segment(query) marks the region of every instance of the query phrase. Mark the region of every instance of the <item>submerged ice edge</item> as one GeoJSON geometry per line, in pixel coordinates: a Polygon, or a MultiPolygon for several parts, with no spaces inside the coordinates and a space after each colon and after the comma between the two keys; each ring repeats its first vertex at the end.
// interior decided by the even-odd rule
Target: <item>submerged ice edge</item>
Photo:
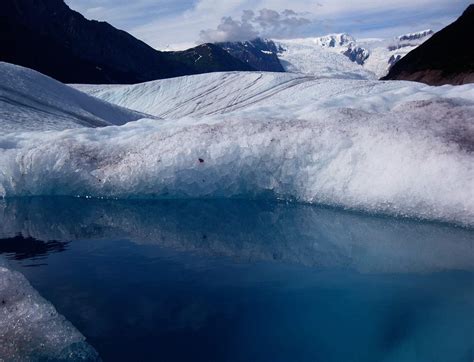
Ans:
{"type": "Polygon", "coordinates": [[[449,100],[406,103],[398,110],[387,113],[372,113],[351,109],[322,112],[317,120],[264,120],[255,121],[229,120],[213,123],[164,125],[152,120],[143,120],[122,126],[97,129],[78,129],[58,132],[11,134],[0,138],[0,193],[3,197],[50,195],[85,196],[113,198],[227,198],[231,197],[260,198],[264,197],[335,206],[374,213],[396,215],[454,223],[466,226],[474,226],[474,132],[473,128],[474,106],[449,100]]]}
{"type": "Polygon", "coordinates": [[[98,354],[86,341],[85,337],[67,320],[57,312],[53,305],[42,297],[29,283],[21,273],[11,270],[7,262],[0,255],[0,360],[15,361],[37,361],[50,360],[65,361],[69,360],[80,361],[100,361],[98,354]]]}

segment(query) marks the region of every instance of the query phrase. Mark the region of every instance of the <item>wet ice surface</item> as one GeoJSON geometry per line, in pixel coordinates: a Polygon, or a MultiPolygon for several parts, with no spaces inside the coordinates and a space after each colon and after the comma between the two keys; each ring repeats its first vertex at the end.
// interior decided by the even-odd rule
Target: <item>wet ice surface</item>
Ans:
{"type": "Polygon", "coordinates": [[[115,360],[304,361],[472,361],[474,347],[474,235],[472,230],[441,224],[378,217],[310,206],[262,201],[228,200],[107,201],[61,198],[8,199],[0,203],[0,250],[43,296],[83,334],[104,360],[115,360]]]}

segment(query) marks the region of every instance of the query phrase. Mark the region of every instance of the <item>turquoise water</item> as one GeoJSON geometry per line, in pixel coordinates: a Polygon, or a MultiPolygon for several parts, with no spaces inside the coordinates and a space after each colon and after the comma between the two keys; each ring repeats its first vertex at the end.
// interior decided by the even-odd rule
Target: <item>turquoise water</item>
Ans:
{"type": "Polygon", "coordinates": [[[413,361],[473,361],[474,355],[474,231],[439,224],[371,216],[310,206],[259,201],[225,200],[114,201],[59,198],[34,198],[3,201],[0,205],[0,253],[8,257],[13,267],[23,273],[34,287],[80,330],[105,361],[413,361]]]}

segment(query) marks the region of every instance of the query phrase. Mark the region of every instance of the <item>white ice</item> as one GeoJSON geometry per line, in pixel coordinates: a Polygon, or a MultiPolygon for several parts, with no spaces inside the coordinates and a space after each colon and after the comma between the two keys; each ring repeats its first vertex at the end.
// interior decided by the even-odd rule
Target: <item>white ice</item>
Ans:
{"type": "Polygon", "coordinates": [[[351,108],[373,113],[381,113],[388,112],[406,102],[444,98],[474,101],[474,85],[433,87],[413,82],[388,82],[318,77],[303,74],[252,72],[227,72],[204,74],[156,81],[133,85],[76,85],[77,89],[106,101],[141,112],[144,112],[173,121],[186,116],[208,119],[217,114],[220,121],[228,116],[256,120],[281,119],[300,119],[309,120],[316,119],[319,113],[332,109],[351,108]]]}
{"type": "Polygon", "coordinates": [[[118,107],[89,96],[40,73],[30,69],[6,63],[0,61],[0,133],[19,130],[60,130],[87,126],[92,127],[105,126],[113,124],[117,125],[143,118],[142,114],[118,107]]]}
{"type": "Polygon", "coordinates": [[[0,194],[7,197],[30,195],[63,195],[128,198],[231,197],[265,197],[331,205],[354,209],[452,222],[464,225],[474,225],[474,164],[473,155],[474,85],[434,87],[408,82],[384,82],[360,80],[328,79],[292,74],[230,72],[183,77],[128,86],[82,86],[78,88],[109,102],[165,118],[161,120],[141,120],[118,127],[114,126],[96,129],[86,128],[54,132],[11,133],[0,137],[0,194]]]}
{"type": "Polygon", "coordinates": [[[277,55],[286,71],[335,78],[358,79],[378,79],[386,75],[393,64],[432,36],[432,31],[425,30],[417,33],[407,34],[395,38],[383,39],[356,39],[348,34],[331,34],[324,36],[295,39],[275,40],[276,45],[283,50],[277,55]],[[344,54],[348,49],[362,49],[366,57],[362,65],[352,61],[344,54]]]}
{"type": "MultiPolygon", "coordinates": [[[[347,56],[343,55],[340,47],[334,48],[326,48],[321,46],[320,42],[316,42],[321,38],[308,39],[281,40],[276,43],[285,50],[278,56],[282,65],[287,72],[306,74],[330,78],[357,79],[377,79],[376,74],[356,63],[351,61],[347,56]]],[[[348,49],[345,46],[344,50],[348,49]]]]}

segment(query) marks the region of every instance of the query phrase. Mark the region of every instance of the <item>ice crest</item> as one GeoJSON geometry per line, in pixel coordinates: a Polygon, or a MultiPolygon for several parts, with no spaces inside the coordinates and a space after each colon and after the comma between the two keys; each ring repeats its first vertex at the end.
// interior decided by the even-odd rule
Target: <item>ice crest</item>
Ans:
{"type": "MultiPolygon", "coordinates": [[[[96,127],[114,124],[119,125],[145,117],[143,114],[119,107],[89,96],[36,71],[16,65],[0,62],[0,133],[23,130],[58,130],[81,127],[96,127]]],[[[4,147],[6,143],[1,143],[0,147],[4,147]]]]}
{"type": "Polygon", "coordinates": [[[136,121],[124,125],[99,128],[81,128],[62,131],[9,133],[0,137],[0,184],[6,197],[37,195],[59,195],[119,198],[270,198],[329,205],[366,211],[450,222],[470,226],[474,225],[474,192],[472,187],[474,176],[473,147],[474,85],[434,87],[408,82],[388,82],[342,79],[323,79],[308,75],[250,72],[227,72],[168,79],[135,85],[81,86],[81,90],[109,102],[162,118],[136,121]]]}
{"type": "Polygon", "coordinates": [[[21,141],[22,147],[2,154],[0,164],[4,172],[0,179],[7,196],[58,195],[130,198],[164,198],[265,197],[338,206],[362,210],[454,222],[466,225],[474,225],[474,201],[472,185],[474,167],[472,153],[467,146],[473,144],[472,133],[473,106],[453,102],[440,104],[436,102],[413,104],[398,111],[382,114],[351,109],[329,110],[325,117],[310,121],[300,120],[270,121],[230,120],[218,123],[177,124],[165,126],[150,120],[132,122],[126,126],[52,132],[21,141]],[[455,129],[466,129],[465,135],[453,133],[455,129]],[[445,120],[449,115],[451,122],[445,120]]]}

